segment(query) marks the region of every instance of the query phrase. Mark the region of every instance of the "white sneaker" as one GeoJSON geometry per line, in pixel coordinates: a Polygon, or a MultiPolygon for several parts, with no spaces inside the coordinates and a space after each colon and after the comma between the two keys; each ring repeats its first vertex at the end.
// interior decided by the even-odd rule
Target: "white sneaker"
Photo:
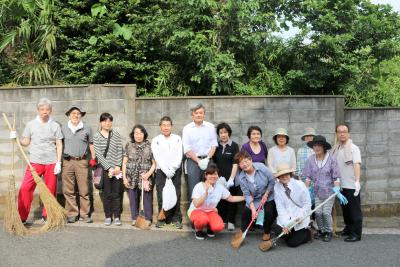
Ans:
{"type": "Polygon", "coordinates": [[[121,226],[122,225],[122,221],[121,223],[120,218],[115,218],[114,220],[114,224],[117,226],[121,226]]]}
{"type": "Polygon", "coordinates": [[[112,224],[112,219],[110,218],[106,218],[104,224],[104,225],[109,226],[112,224]]]}
{"type": "Polygon", "coordinates": [[[235,225],[232,223],[228,222],[227,230],[228,229],[230,231],[234,231],[235,229],[235,225]]]}

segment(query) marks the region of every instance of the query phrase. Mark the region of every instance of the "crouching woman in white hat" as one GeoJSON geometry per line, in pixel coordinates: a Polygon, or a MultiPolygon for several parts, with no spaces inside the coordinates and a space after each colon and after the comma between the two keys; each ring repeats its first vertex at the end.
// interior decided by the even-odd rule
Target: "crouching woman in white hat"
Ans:
{"type": "Polygon", "coordinates": [[[278,214],[277,223],[285,234],[283,237],[289,247],[296,247],[311,240],[311,233],[308,227],[310,220],[309,214],[311,209],[311,199],[308,190],[303,182],[292,178],[294,170],[290,168],[288,164],[284,163],[278,165],[275,176],[279,182],[275,183],[274,188],[276,206],[278,214]],[[300,222],[291,229],[290,230],[290,225],[296,222],[300,222]]]}

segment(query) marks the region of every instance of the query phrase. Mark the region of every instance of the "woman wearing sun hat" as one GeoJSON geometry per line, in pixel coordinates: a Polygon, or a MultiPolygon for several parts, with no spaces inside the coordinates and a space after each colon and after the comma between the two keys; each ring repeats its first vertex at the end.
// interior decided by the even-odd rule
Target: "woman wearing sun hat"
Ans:
{"type": "Polygon", "coordinates": [[[275,176],[278,182],[275,183],[274,187],[275,201],[278,215],[277,219],[277,223],[285,234],[283,237],[289,247],[296,247],[311,240],[311,233],[308,227],[310,220],[309,214],[311,209],[311,202],[308,190],[303,182],[295,179],[293,177],[294,170],[290,168],[288,164],[284,163],[277,166],[277,172],[275,176]],[[298,221],[302,221],[296,225],[295,225],[293,229],[289,230],[290,224],[298,221]]]}
{"type": "Polygon", "coordinates": [[[268,161],[268,166],[274,174],[276,173],[276,169],[279,164],[283,163],[287,163],[291,169],[296,170],[296,158],[294,149],[289,146],[288,147],[289,137],[286,129],[282,128],[278,128],[275,133],[273,139],[276,145],[269,150],[268,161]]]}
{"type": "MultiPolygon", "coordinates": [[[[306,144],[313,149],[315,154],[309,157],[306,162],[303,174],[306,178],[306,184],[308,188],[311,182],[314,182],[315,202],[316,207],[333,193],[332,190],[339,192],[340,188],[340,174],[336,160],[328,151],[332,146],[327,142],[325,137],[321,135],[316,135],[313,140],[306,144]]],[[[331,215],[334,202],[334,198],[333,198],[321,207],[323,208],[317,210],[315,214],[316,219],[319,230],[315,238],[328,242],[332,239],[332,217],[331,215]]]]}

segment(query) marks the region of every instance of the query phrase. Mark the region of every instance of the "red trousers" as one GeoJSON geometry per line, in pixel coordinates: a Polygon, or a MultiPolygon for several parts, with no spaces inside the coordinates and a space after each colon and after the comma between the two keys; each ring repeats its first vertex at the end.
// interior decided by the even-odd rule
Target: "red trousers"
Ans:
{"type": "Polygon", "coordinates": [[[193,210],[190,216],[190,219],[193,223],[197,231],[201,231],[205,227],[209,226],[212,231],[215,232],[219,232],[223,230],[224,228],[224,223],[222,219],[219,214],[215,211],[207,212],[205,212],[201,210],[193,210]]]}
{"type": "MultiPolygon", "coordinates": [[[[36,184],[30,170],[28,165],[21,185],[18,197],[18,210],[22,221],[26,221],[29,215],[31,204],[33,198],[33,194],[36,187],[36,184]]],[[[31,164],[36,171],[39,176],[43,176],[44,183],[45,183],[51,193],[55,196],[56,190],[57,178],[54,172],[55,163],[44,165],[43,164],[31,163],[31,164]]],[[[47,214],[45,208],[43,208],[42,213],[42,217],[47,217],[47,214]]]]}

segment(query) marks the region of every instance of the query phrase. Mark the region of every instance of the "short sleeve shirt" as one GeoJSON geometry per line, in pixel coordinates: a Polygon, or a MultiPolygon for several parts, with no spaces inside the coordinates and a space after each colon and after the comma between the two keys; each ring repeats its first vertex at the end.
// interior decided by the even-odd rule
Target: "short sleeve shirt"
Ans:
{"type": "Polygon", "coordinates": [[[62,127],[62,133],[64,137],[64,154],[75,157],[81,157],[87,154],[88,148],[89,143],[93,143],[93,136],[92,131],[90,127],[84,123],[82,128],[74,133],[71,130],[68,126],[68,124],[64,124],[62,127]]]}
{"type": "Polygon", "coordinates": [[[60,140],[63,139],[60,124],[50,119],[48,122],[43,123],[37,118],[28,122],[23,132],[22,136],[30,139],[29,154],[30,152],[30,162],[40,164],[49,164],[57,162],[56,147],[56,139],[60,140]]]}
{"type": "MultiPolygon", "coordinates": [[[[213,188],[209,189],[207,198],[201,206],[194,209],[198,209],[207,212],[213,211],[217,206],[217,205],[221,199],[226,199],[231,195],[230,193],[225,187],[218,183],[217,182],[213,188]]],[[[196,199],[201,197],[204,196],[205,192],[205,188],[203,182],[199,182],[194,188],[192,194],[192,199],[196,199]]],[[[194,205],[192,201],[192,207],[190,208],[194,208],[194,205]]]]}
{"type": "Polygon", "coordinates": [[[340,147],[336,153],[335,153],[340,173],[341,177],[341,186],[342,188],[351,189],[355,189],[355,183],[354,164],[358,163],[361,164],[361,154],[359,149],[357,145],[352,144],[351,148],[352,156],[352,161],[350,162],[345,162],[344,152],[344,148],[340,147]]]}

